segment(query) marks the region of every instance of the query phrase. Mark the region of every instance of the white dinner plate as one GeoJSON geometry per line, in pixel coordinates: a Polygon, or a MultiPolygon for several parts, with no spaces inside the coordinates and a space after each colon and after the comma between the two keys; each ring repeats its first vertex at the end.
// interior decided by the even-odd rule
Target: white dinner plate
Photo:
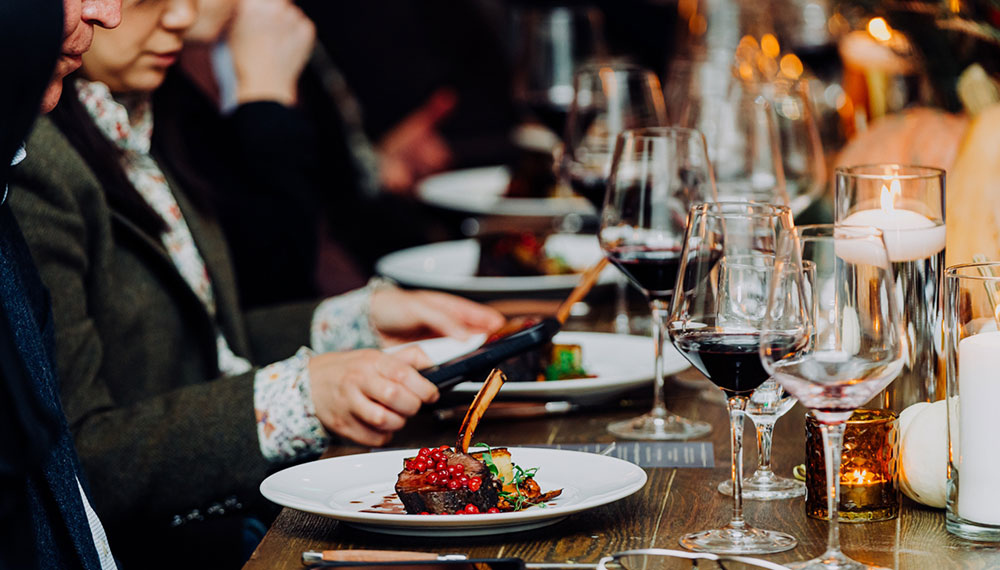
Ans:
{"type": "MultiPolygon", "coordinates": [[[[537,382],[506,382],[499,392],[499,397],[594,401],[608,397],[651,382],[653,376],[654,360],[653,343],[650,337],[590,332],[560,332],[554,338],[554,343],[577,344],[581,346],[584,369],[596,377],[590,378],[537,382]]],[[[449,338],[437,338],[414,343],[421,347],[431,360],[437,364],[469,352],[481,345],[484,340],[484,335],[477,335],[464,342],[449,338]]],[[[664,347],[664,374],[674,374],[689,367],[688,361],[669,345],[664,347]]],[[[476,394],[483,383],[467,381],[459,384],[452,390],[457,393],[476,394]]]]}
{"type": "MultiPolygon", "coordinates": [[[[376,261],[376,272],[406,286],[428,288],[460,293],[525,293],[529,292],[571,290],[580,281],[580,274],[503,277],[485,277],[476,275],[480,252],[479,242],[474,239],[439,242],[411,248],[389,254],[376,261]]],[[[566,234],[555,234],[548,237],[545,244],[545,252],[551,256],[560,256],[572,267],[581,272],[600,259],[602,254],[596,237],[592,235],[566,234]]],[[[617,269],[609,267],[601,274],[598,284],[613,283],[617,269]]]]}
{"type": "Polygon", "coordinates": [[[509,449],[515,463],[524,468],[539,467],[535,478],[543,492],[562,488],[562,494],[542,507],[532,507],[519,512],[471,515],[413,515],[382,512],[362,512],[382,505],[387,497],[394,497],[394,486],[404,458],[416,455],[417,449],[378,452],[325,459],[290,467],[270,476],[261,483],[260,491],[268,499],[280,505],[333,518],[362,529],[382,533],[432,537],[485,535],[527,530],[555,523],[570,515],[627,497],[642,488],[647,478],[645,472],[636,465],[616,458],[575,451],[517,447],[509,449]]]}
{"type": "Polygon", "coordinates": [[[503,196],[510,181],[509,169],[503,166],[494,166],[457,170],[429,176],[417,185],[417,196],[426,203],[438,207],[477,215],[532,216],[543,216],[547,217],[593,213],[594,209],[585,199],[577,197],[557,198],[512,198],[503,196]]]}

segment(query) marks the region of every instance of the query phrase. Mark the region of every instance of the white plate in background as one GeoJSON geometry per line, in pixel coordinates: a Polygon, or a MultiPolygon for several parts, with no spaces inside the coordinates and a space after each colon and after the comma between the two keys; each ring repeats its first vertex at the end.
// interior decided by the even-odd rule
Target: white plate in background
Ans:
{"type": "Polygon", "coordinates": [[[492,166],[450,171],[425,178],[417,186],[417,195],[423,202],[438,207],[478,215],[527,216],[563,216],[569,214],[592,214],[595,210],[585,199],[578,197],[554,198],[511,198],[504,195],[510,181],[510,173],[506,166],[492,166]]]}
{"type": "MultiPolygon", "coordinates": [[[[460,293],[526,293],[544,291],[572,290],[580,280],[580,274],[500,277],[476,276],[480,252],[480,243],[473,239],[434,243],[410,248],[389,254],[379,259],[376,264],[376,272],[406,286],[428,288],[460,293]]],[[[555,234],[548,237],[545,243],[545,250],[548,255],[562,257],[572,267],[581,272],[599,260],[602,255],[597,238],[592,235],[570,234],[555,234]]],[[[597,284],[608,284],[614,282],[616,269],[609,267],[600,276],[597,284]]]]}
{"type": "MultiPolygon", "coordinates": [[[[595,377],[589,378],[547,381],[506,382],[497,397],[530,398],[548,400],[586,400],[591,401],[609,397],[636,387],[652,383],[654,362],[653,343],[650,337],[591,332],[559,332],[552,342],[566,344],[577,344],[581,346],[584,369],[595,377]]],[[[464,342],[449,338],[439,338],[416,342],[436,365],[471,351],[481,345],[485,335],[477,335],[464,342]]],[[[688,361],[668,344],[664,351],[664,370],[667,375],[677,373],[690,367],[688,361]]],[[[474,395],[480,389],[482,382],[466,381],[455,386],[453,392],[474,395]]]]}

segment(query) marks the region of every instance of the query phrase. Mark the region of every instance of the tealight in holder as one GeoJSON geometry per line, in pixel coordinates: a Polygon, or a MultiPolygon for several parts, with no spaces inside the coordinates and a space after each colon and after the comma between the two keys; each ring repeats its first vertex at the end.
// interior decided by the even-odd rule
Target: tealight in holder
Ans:
{"type": "MultiPolygon", "coordinates": [[[[887,410],[856,410],[846,425],[840,473],[840,489],[839,522],[872,522],[894,519],[899,515],[900,495],[898,471],[899,445],[899,429],[897,415],[887,410]]],[[[826,465],[820,424],[808,413],[806,424],[806,515],[827,521],[826,465]]]]}

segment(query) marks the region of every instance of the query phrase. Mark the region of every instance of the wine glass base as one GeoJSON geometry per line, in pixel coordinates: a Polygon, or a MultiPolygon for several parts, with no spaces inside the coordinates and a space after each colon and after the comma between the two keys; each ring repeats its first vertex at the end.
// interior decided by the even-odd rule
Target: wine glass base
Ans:
{"type": "MultiPolygon", "coordinates": [[[[780,500],[797,497],[804,496],[806,490],[804,482],[789,478],[772,476],[765,478],[750,477],[743,480],[742,495],[744,499],[767,501],[768,500],[780,500]]],[[[719,483],[717,488],[720,493],[729,496],[733,495],[732,480],[726,480],[719,483]]]]}
{"type": "Polygon", "coordinates": [[[641,416],[627,420],[613,423],[608,426],[608,431],[616,436],[627,439],[652,440],[682,440],[696,438],[707,434],[712,430],[709,423],[691,420],[672,414],[662,417],[648,413],[641,416]]]}
{"type": "Polygon", "coordinates": [[[757,529],[748,527],[738,529],[731,527],[727,527],[720,529],[703,531],[686,535],[679,540],[680,545],[689,550],[722,554],[765,554],[781,552],[792,549],[797,545],[797,541],[793,536],[781,532],[757,529]]]}
{"type": "Polygon", "coordinates": [[[865,564],[852,559],[839,552],[827,552],[816,558],[806,561],[790,563],[784,563],[789,568],[795,570],[889,570],[883,567],[865,564]]]}

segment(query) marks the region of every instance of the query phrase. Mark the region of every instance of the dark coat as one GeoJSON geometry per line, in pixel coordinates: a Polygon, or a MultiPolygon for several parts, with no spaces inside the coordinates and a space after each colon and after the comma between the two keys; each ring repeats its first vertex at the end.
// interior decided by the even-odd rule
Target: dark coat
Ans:
{"type": "MultiPolygon", "coordinates": [[[[91,480],[96,510],[106,521],[113,540],[117,530],[167,525],[171,520],[235,496],[235,502],[248,505],[259,498],[257,486],[273,467],[260,454],[253,405],[253,372],[222,378],[217,366],[215,328],[209,314],[175,268],[158,237],[149,234],[110,205],[93,172],[52,122],[42,119],[26,145],[32,160],[16,173],[12,204],[43,278],[52,292],[63,400],[84,468],[91,480]]],[[[216,224],[200,215],[179,191],[174,192],[213,281],[218,310],[217,322],[235,353],[263,364],[291,356],[299,346],[308,344],[308,331],[315,302],[241,313],[226,244],[216,224]]]]}
{"type": "MultiPolygon", "coordinates": [[[[53,329],[49,300],[8,203],[0,204],[0,538],[0,568],[55,568],[97,570],[100,565],[77,480],[86,485],[79,467],[70,434],[60,407],[53,355],[53,329]]],[[[38,112],[42,93],[49,81],[59,50],[61,35],[61,3],[57,0],[6,0],[0,3],[0,124],[0,197],[6,188],[11,160],[38,112]]]]}

